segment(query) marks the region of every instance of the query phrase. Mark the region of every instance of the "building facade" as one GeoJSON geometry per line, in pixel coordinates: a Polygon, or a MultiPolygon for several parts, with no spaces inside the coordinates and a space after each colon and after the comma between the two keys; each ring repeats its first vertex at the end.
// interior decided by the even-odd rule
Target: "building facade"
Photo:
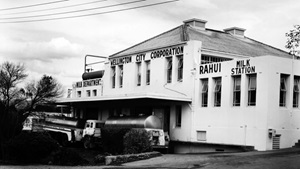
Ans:
{"type": "Polygon", "coordinates": [[[300,139],[300,120],[299,97],[300,71],[300,62],[287,53],[244,36],[245,29],[233,27],[219,31],[205,28],[206,21],[198,19],[185,20],[180,26],[110,56],[103,63],[103,71],[84,72],[82,81],[75,82],[67,98],[60,100],[58,104],[65,104],[71,106],[73,111],[73,116],[81,118],[104,120],[112,116],[127,115],[155,115],[161,119],[164,131],[169,137],[171,141],[170,149],[175,153],[186,153],[216,151],[232,151],[247,147],[251,147],[257,150],[268,150],[291,147],[300,139]]]}

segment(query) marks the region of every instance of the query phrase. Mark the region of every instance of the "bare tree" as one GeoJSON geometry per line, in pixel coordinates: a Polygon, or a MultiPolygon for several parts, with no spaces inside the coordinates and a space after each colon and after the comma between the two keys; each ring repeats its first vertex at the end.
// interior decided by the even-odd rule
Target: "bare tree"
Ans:
{"type": "Polygon", "coordinates": [[[8,111],[10,107],[14,105],[14,101],[15,101],[19,98],[19,94],[20,94],[19,90],[17,87],[18,84],[24,80],[27,76],[27,74],[25,74],[25,70],[24,65],[20,64],[15,65],[15,64],[8,62],[4,62],[0,67],[0,103],[3,107],[5,111],[8,111]]]}
{"type": "Polygon", "coordinates": [[[45,75],[38,81],[33,81],[29,83],[23,88],[19,88],[18,84],[24,81],[27,76],[25,72],[25,67],[21,64],[16,64],[9,62],[4,62],[0,67],[0,144],[16,135],[21,132],[23,123],[28,116],[32,113],[37,105],[47,104],[50,103],[54,103],[56,99],[62,96],[63,92],[62,87],[53,77],[45,75]]]}
{"type": "Polygon", "coordinates": [[[288,37],[287,42],[285,47],[290,50],[290,53],[294,56],[298,56],[299,58],[300,54],[300,50],[298,49],[300,44],[300,25],[294,25],[294,29],[291,30],[287,33],[286,34],[287,39],[288,37]]]}

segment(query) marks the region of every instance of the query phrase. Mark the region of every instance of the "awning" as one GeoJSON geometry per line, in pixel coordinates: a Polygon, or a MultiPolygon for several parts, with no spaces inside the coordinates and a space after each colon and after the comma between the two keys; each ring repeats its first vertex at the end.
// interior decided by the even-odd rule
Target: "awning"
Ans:
{"type": "Polygon", "coordinates": [[[131,94],[117,95],[103,96],[89,97],[71,98],[65,98],[57,101],[57,104],[64,104],[73,103],[86,102],[105,101],[123,100],[138,99],[154,99],[170,101],[188,102],[192,102],[192,98],[190,97],[181,97],[168,95],[164,95],[155,93],[140,93],[138,94],[131,94]]]}

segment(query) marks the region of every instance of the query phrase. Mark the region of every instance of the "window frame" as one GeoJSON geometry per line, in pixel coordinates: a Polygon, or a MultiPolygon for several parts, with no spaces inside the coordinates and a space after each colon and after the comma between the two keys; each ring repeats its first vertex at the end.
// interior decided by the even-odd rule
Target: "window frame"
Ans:
{"type": "Polygon", "coordinates": [[[214,89],[214,107],[221,107],[221,99],[222,93],[221,95],[222,89],[222,79],[221,77],[217,77],[215,78],[214,79],[214,86],[215,84],[214,89]]]}
{"type": "Polygon", "coordinates": [[[149,60],[150,61],[145,61],[146,69],[146,85],[150,85],[150,83],[151,77],[150,79],[151,71],[151,61],[149,60]]]}
{"type": "Polygon", "coordinates": [[[177,68],[177,80],[178,82],[182,82],[183,80],[183,63],[184,65],[183,60],[183,55],[178,55],[180,56],[177,56],[178,63],[177,68]]]}
{"type": "Polygon", "coordinates": [[[91,91],[90,90],[86,90],[86,97],[91,97],[91,91]]]}
{"type": "Polygon", "coordinates": [[[136,85],[138,86],[141,86],[141,75],[142,77],[141,72],[142,67],[141,62],[138,62],[136,63],[137,67],[136,78],[137,78],[136,83],[137,81],[136,85]]]}
{"type": "Polygon", "coordinates": [[[250,106],[256,106],[257,90],[257,74],[251,74],[247,75],[248,77],[248,101],[247,105],[250,106]],[[253,77],[255,80],[255,84],[254,88],[253,88],[252,84],[253,86],[253,77]]]}
{"type": "Polygon", "coordinates": [[[123,65],[119,65],[119,87],[122,88],[123,86],[123,77],[124,69],[123,65]]]}
{"type": "Polygon", "coordinates": [[[209,86],[208,82],[208,78],[204,78],[206,79],[201,79],[201,107],[208,107],[208,90],[209,86]]]}
{"type": "Polygon", "coordinates": [[[172,83],[172,73],[173,65],[173,61],[172,57],[165,58],[167,59],[166,69],[167,77],[167,83],[172,83]]]}
{"type": "Polygon", "coordinates": [[[114,88],[116,87],[116,68],[117,67],[113,66],[111,68],[111,87],[114,88]]]}
{"type": "Polygon", "coordinates": [[[239,75],[235,76],[231,76],[233,77],[233,104],[231,104],[235,107],[241,106],[241,76],[239,75]],[[239,80],[239,89],[237,89],[237,80],[239,80]],[[237,98],[238,96],[238,100],[237,98]]]}
{"type": "Polygon", "coordinates": [[[300,77],[298,76],[294,76],[294,80],[293,91],[293,108],[299,108],[299,102],[300,86],[300,77]]]}
{"type": "Polygon", "coordinates": [[[280,74],[280,87],[279,102],[279,106],[282,107],[286,107],[287,105],[287,94],[288,90],[287,85],[288,87],[287,81],[288,79],[288,75],[282,74],[280,74]]]}

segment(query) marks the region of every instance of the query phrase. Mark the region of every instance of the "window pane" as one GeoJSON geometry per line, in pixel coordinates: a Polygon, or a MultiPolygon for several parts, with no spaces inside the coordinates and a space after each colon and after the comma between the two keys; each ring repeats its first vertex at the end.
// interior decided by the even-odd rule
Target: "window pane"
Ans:
{"type": "Polygon", "coordinates": [[[167,83],[171,83],[172,81],[172,58],[168,58],[167,61],[167,83]]]}
{"type": "Polygon", "coordinates": [[[282,91],[286,91],[286,79],[285,78],[281,78],[281,81],[280,88],[282,91]]]}
{"type": "Polygon", "coordinates": [[[140,86],[141,84],[141,63],[137,63],[137,86],[140,86]]]}
{"type": "Polygon", "coordinates": [[[294,78],[294,82],[293,97],[293,107],[297,108],[298,106],[299,108],[299,87],[300,77],[296,76],[294,78]]]}
{"type": "Polygon", "coordinates": [[[221,82],[221,78],[215,78],[214,81],[215,81],[214,96],[214,106],[216,107],[220,107],[221,105],[221,86],[222,86],[221,82]]]}
{"type": "Polygon", "coordinates": [[[203,79],[201,80],[202,84],[202,91],[201,95],[202,103],[201,102],[202,107],[207,107],[208,103],[208,79],[203,79]]]}
{"type": "Polygon", "coordinates": [[[256,76],[252,75],[249,77],[249,85],[248,89],[251,90],[256,90],[256,76]]]}
{"type": "Polygon", "coordinates": [[[286,105],[286,101],[287,85],[287,81],[288,75],[281,74],[280,77],[280,93],[279,106],[281,107],[285,107],[286,105]]]}
{"type": "Polygon", "coordinates": [[[207,80],[203,80],[202,85],[202,93],[204,93],[208,91],[208,81],[207,80]]]}
{"type": "Polygon", "coordinates": [[[240,106],[240,97],[241,91],[240,93],[241,87],[241,77],[239,76],[234,76],[233,78],[234,82],[233,91],[233,106],[240,106]]]}
{"type": "Polygon", "coordinates": [[[150,83],[150,61],[147,61],[146,64],[146,84],[149,85],[150,83]]]}
{"type": "Polygon", "coordinates": [[[181,81],[182,81],[183,75],[183,57],[181,56],[179,57],[178,58],[178,69],[177,74],[178,72],[178,79],[176,80],[181,81]]]}

